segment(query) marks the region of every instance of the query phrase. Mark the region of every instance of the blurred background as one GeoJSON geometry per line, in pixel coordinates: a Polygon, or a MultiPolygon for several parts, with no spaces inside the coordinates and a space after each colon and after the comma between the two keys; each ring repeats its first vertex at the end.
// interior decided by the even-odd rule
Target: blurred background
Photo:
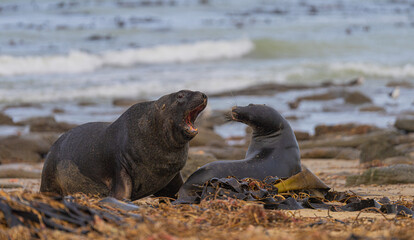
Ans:
{"type": "MultiPolygon", "coordinates": [[[[334,124],[351,122],[372,124],[381,127],[392,125],[399,114],[414,112],[414,1],[396,0],[317,0],[283,1],[257,0],[253,1],[235,0],[77,0],[58,1],[52,0],[1,0],[0,5],[0,110],[15,122],[39,116],[53,116],[56,120],[76,124],[92,121],[113,121],[134,101],[156,99],[162,95],[183,89],[200,90],[210,95],[208,112],[228,109],[232,106],[253,103],[263,103],[273,106],[289,119],[296,130],[312,132],[316,124],[334,124]],[[363,102],[352,102],[356,93],[363,95],[363,102]],[[283,85],[298,87],[282,90],[283,85]],[[255,87],[264,91],[247,92],[255,87]]],[[[244,125],[230,124],[220,128],[219,132],[224,136],[244,134],[244,125]]],[[[0,126],[0,135],[20,134],[28,131],[27,127],[8,124],[0,126]]]]}

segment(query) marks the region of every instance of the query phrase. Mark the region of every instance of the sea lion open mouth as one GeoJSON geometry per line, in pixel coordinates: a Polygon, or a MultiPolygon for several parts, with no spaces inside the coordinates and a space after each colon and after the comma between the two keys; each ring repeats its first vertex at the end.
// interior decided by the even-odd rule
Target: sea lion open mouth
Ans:
{"type": "Polygon", "coordinates": [[[185,114],[184,123],[185,121],[184,131],[185,129],[186,134],[192,137],[196,135],[198,133],[198,129],[194,126],[194,123],[199,114],[200,113],[204,110],[207,104],[207,100],[205,98],[203,102],[204,103],[202,103],[196,107],[185,114]]]}

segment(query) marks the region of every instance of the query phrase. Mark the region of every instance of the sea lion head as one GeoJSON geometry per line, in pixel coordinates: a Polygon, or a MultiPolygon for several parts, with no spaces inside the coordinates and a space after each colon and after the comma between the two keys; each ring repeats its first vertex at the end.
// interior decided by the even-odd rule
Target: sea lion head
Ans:
{"type": "Polygon", "coordinates": [[[158,120],[163,128],[162,130],[167,134],[167,140],[171,140],[177,143],[186,143],[196,136],[199,130],[193,125],[197,117],[205,108],[207,104],[207,97],[203,92],[184,90],[181,91],[163,96],[155,102],[158,110],[158,120]]]}
{"type": "Polygon", "coordinates": [[[279,131],[283,130],[285,126],[285,119],[274,109],[268,106],[264,105],[252,104],[247,105],[249,106],[236,106],[232,108],[231,115],[232,120],[244,123],[251,127],[256,135],[265,135],[279,131]]]}

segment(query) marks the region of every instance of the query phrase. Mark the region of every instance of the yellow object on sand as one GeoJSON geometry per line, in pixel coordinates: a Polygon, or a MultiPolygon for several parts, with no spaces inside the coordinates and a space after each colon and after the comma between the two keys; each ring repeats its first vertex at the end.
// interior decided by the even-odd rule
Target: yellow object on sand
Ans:
{"type": "Polygon", "coordinates": [[[304,170],[295,175],[284,180],[282,180],[276,184],[274,186],[278,188],[278,192],[281,193],[289,191],[298,190],[320,189],[324,189],[329,190],[330,188],[324,183],[315,175],[307,168],[304,166],[302,166],[304,170]]]}

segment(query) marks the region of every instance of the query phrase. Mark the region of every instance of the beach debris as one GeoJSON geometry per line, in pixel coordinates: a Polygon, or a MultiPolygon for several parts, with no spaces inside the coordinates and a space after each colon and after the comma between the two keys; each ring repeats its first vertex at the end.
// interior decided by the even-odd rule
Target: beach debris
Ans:
{"type": "MultiPolygon", "coordinates": [[[[332,227],[348,227],[354,224],[370,224],[362,217],[358,219],[362,212],[369,212],[381,214],[388,221],[390,213],[398,219],[399,224],[409,224],[413,216],[413,202],[401,199],[396,201],[392,201],[385,197],[377,201],[369,198],[363,198],[351,192],[328,191],[323,198],[313,196],[307,191],[294,191],[272,195],[276,190],[275,183],[280,180],[276,178],[269,178],[264,181],[259,181],[251,179],[240,182],[233,178],[216,180],[214,184],[219,184],[228,188],[219,191],[241,191],[250,189],[251,199],[245,201],[216,194],[209,199],[204,199],[198,204],[171,204],[169,200],[164,198],[152,198],[142,199],[132,203],[109,198],[100,199],[93,196],[79,195],[63,197],[26,191],[5,192],[0,190],[0,238],[11,239],[31,239],[35,238],[48,239],[83,239],[87,238],[124,239],[166,239],[187,238],[196,235],[202,239],[206,239],[212,236],[216,239],[229,239],[229,230],[232,234],[231,239],[240,239],[240,230],[253,233],[244,239],[251,239],[267,230],[285,228],[293,223],[299,229],[321,228],[332,227]],[[305,209],[318,209],[319,214],[324,211],[329,217],[302,217],[289,211],[279,211],[305,209]],[[346,212],[360,212],[349,219],[331,217],[336,212],[346,212]],[[251,229],[257,227],[261,230],[251,232],[251,229]]],[[[371,226],[379,226],[377,221],[371,226]]]]}
{"type": "Polygon", "coordinates": [[[293,208],[297,208],[296,204],[290,201],[284,202],[285,198],[284,197],[280,198],[279,194],[297,190],[308,190],[316,196],[323,196],[330,188],[325,184],[316,176],[304,166],[302,166],[303,170],[297,174],[289,178],[283,180],[276,177],[269,177],[262,181],[250,178],[246,178],[239,180],[235,177],[221,178],[213,178],[205,183],[203,186],[198,186],[199,190],[196,192],[195,196],[177,200],[175,203],[198,203],[203,200],[214,199],[218,198],[223,199],[232,198],[249,201],[258,201],[275,204],[277,200],[280,200],[279,204],[291,206],[293,208]]]}
{"type": "Polygon", "coordinates": [[[86,234],[91,231],[95,231],[94,226],[97,221],[102,221],[114,223],[118,225],[122,225],[122,218],[110,212],[90,207],[77,203],[77,199],[71,196],[65,197],[44,195],[37,193],[22,192],[18,194],[10,194],[0,190],[0,212],[4,215],[0,219],[0,224],[10,228],[17,226],[29,226],[33,230],[32,235],[36,237],[36,232],[43,228],[48,228],[68,232],[80,234],[86,234]]]}
{"type": "Polygon", "coordinates": [[[128,203],[120,201],[115,198],[111,197],[106,197],[99,201],[99,203],[105,206],[109,206],[114,208],[119,209],[126,211],[135,211],[139,209],[139,207],[131,203],[128,203]]]}
{"type": "Polygon", "coordinates": [[[347,211],[361,211],[365,210],[384,213],[413,218],[412,203],[398,201],[393,203],[388,199],[382,199],[379,201],[369,198],[364,198],[351,192],[347,192],[327,191],[330,189],[310,171],[304,168],[305,170],[287,179],[283,180],[276,177],[270,177],[262,181],[250,178],[246,178],[239,180],[233,177],[223,178],[213,178],[207,182],[203,186],[199,186],[198,197],[193,199],[187,198],[178,200],[172,203],[175,205],[186,204],[196,204],[220,200],[223,201],[233,201],[229,199],[235,199],[263,204],[264,209],[280,210],[317,209],[327,209],[334,212],[347,211]]]}
{"type": "Polygon", "coordinates": [[[279,193],[298,190],[313,190],[328,191],[330,188],[324,183],[306,167],[307,166],[302,165],[302,171],[290,177],[285,180],[280,180],[277,184],[276,182],[275,186],[278,190],[279,193]]]}

